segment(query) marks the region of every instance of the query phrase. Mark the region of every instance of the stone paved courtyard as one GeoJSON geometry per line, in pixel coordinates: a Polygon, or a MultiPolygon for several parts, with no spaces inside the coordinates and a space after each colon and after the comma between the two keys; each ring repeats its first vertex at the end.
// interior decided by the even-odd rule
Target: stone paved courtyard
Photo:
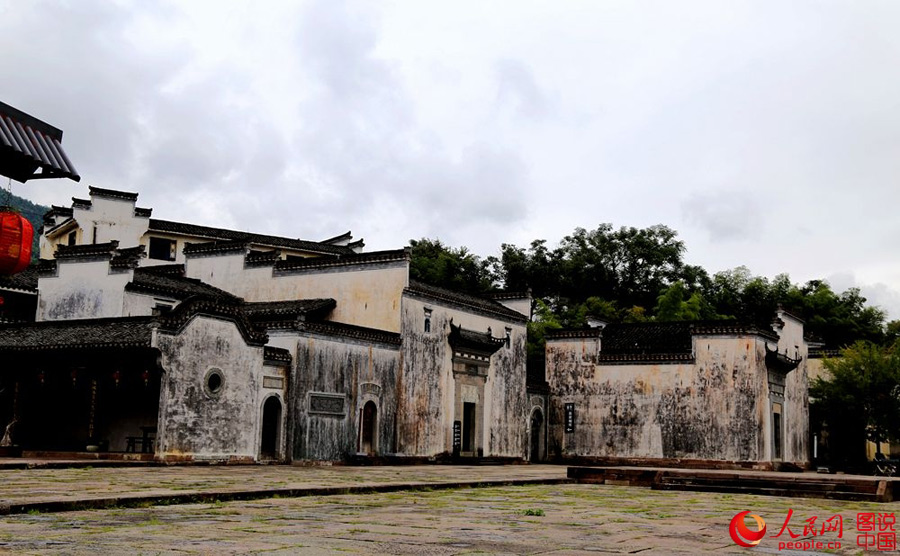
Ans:
{"type": "MultiPolygon", "coordinates": [[[[781,528],[789,509],[793,510],[789,528],[802,537],[805,521],[815,516],[818,523],[836,514],[843,516],[843,537],[828,531],[814,539],[843,543],[840,554],[857,554],[855,517],[858,512],[889,513],[900,511],[900,503],[882,504],[724,494],[654,491],[644,488],[600,485],[553,484],[440,490],[423,489],[385,493],[289,498],[69,512],[20,514],[0,517],[0,552],[79,554],[325,554],[348,553],[413,554],[556,554],[601,553],[623,554],[778,553],[778,542],[789,537],[772,538],[781,528]],[[760,515],[767,521],[767,536],[758,547],[749,551],[732,544],[727,527],[734,514],[745,509],[760,515]]],[[[230,487],[274,481],[280,476],[284,482],[372,481],[411,478],[424,482],[499,475],[520,476],[564,474],[564,467],[532,466],[464,468],[437,466],[394,468],[336,467],[332,468],[248,467],[116,468],[112,469],[1,471],[0,497],[30,495],[18,489],[27,488],[36,496],[107,492],[111,484],[134,489],[160,488],[158,482],[167,481],[166,488],[230,487]]]]}

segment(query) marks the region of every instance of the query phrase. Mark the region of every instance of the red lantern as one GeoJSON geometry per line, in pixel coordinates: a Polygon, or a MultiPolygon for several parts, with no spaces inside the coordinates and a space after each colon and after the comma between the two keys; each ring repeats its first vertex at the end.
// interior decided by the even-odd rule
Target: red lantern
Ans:
{"type": "Polygon", "coordinates": [[[21,215],[8,208],[0,208],[0,274],[10,275],[20,272],[29,266],[30,261],[33,236],[33,228],[29,221],[21,215]]]}

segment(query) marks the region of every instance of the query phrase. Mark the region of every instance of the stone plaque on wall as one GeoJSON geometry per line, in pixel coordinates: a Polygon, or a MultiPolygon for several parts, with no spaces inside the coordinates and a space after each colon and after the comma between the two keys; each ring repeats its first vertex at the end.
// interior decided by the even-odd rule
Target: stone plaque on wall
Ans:
{"type": "Polygon", "coordinates": [[[339,394],[314,393],[310,393],[309,398],[309,413],[327,414],[344,416],[345,412],[344,407],[344,396],[339,394]]]}
{"type": "Polygon", "coordinates": [[[531,402],[533,406],[543,407],[543,399],[539,396],[532,396],[531,398],[531,402]]]}
{"type": "Polygon", "coordinates": [[[268,376],[263,376],[263,387],[266,388],[279,389],[283,389],[284,384],[284,380],[282,377],[268,376]]]}

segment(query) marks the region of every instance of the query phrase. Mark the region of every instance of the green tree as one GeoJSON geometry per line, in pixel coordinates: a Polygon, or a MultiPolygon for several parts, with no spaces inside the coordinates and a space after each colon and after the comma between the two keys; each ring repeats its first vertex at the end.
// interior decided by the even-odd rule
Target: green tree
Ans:
{"type": "Polygon", "coordinates": [[[817,414],[821,416],[829,435],[829,447],[832,457],[842,453],[850,464],[860,461],[864,456],[862,440],[867,439],[878,444],[890,441],[900,440],[900,343],[889,347],[882,347],[868,341],[860,341],[841,351],[841,357],[825,360],[824,365],[830,376],[815,379],[809,390],[817,414]]]}
{"type": "Polygon", "coordinates": [[[495,289],[491,272],[491,261],[483,259],[469,252],[467,248],[452,248],[438,240],[424,239],[418,240],[410,240],[411,253],[410,270],[410,277],[425,283],[458,291],[476,294],[483,293],[495,289]]]}
{"type": "Polygon", "coordinates": [[[527,355],[532,358],[543,356],[546,343],[545,335],[547,331],[557,329],[563,328],[557,317],[550,308],[544,301],[537,299],[534,304],[534,314],[532,319],[527,326],[527,355]]]}
{"type": "Polygon", "coordinates": [[[681,321],[700,320],[703,302],[699,293],[695,292],[688,297],[688,299],[684,299],[687,293],[684,283],[680,280],[663,290],[663,292],[658,298],[655,310],[657,320],[662,321],[681,321]]]}

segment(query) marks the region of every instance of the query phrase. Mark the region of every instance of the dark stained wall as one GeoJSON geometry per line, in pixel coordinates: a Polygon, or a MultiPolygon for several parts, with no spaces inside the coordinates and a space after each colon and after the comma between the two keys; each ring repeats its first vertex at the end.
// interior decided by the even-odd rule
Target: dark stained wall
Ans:
{"type": "Polygon", "coordinates": [[[757,461],[766,459],[765,414],[768,409],[766,373],[762,340],[749,337],[694,337],[695,363],[596,365],[596,339],[549,341],[547,345],[547,372],[551,390],[550,405],[550,455],[558,456],[713,459],[733,461],[757,461]],[[565,403],[575,403],[576,428],[575,433],[564,433],[565,403]]]}
{"type": "Polygon", "coordinates": [[[479,408],[483,437],[480,443],[484,456],[525,457],[527,449],[527,421],[530,408],[526,393],[526,331],[524,322],[515,322],[482,314],[436,300],[404,295],[401,314],[402,354],[403,369],[400,379],[398,425],[398,450],[406,455],[433,456],[452,452],[453,421],[461,419],[457,412],[457,384],[453,372],[453,353],[448,341],[451,319],[454,324],[475,332],[486,332],[489,327],[494,338],[504,338],[506,327],[511,329],[510,346],[501,348],[492,355],[484,387],[484,407],[479,408]],[[430,332],[425,332],[425,309],[430,309],[430,332]]]}
{"type": "Polygon", "coordinates": [[[359,450],[360,410],[369,399],[377,406],[376,451],[379,455],[394,453],[394,425],[397,409],[396,388],[400,357],[398,347],[382,343],[313,334],[307,334],[298,338],[293,376],[290,382],[288,436],[290,444],[289,451],[293,460],[344,461],[359,450]]]}

